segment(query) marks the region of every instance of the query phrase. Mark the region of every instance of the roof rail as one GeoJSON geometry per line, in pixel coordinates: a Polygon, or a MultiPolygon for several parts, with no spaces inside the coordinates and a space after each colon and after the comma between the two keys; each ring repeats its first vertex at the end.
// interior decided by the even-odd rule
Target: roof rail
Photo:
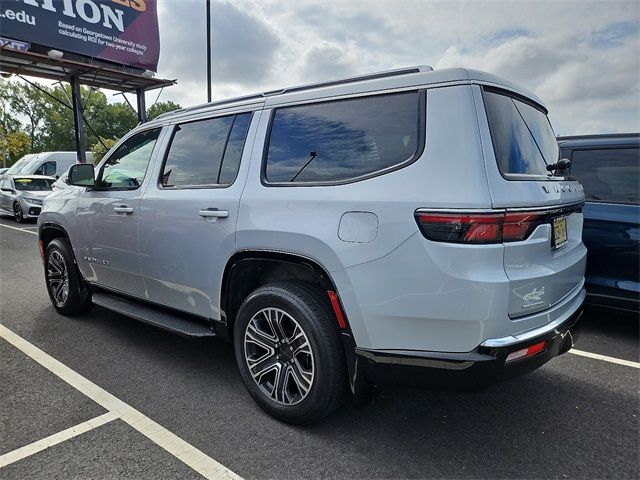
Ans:
{"type": "Polygon", "coordinates": [[[627,132],[629,133],[614,133],[606,134],[608,133],[595,134],[591,134],[558,136],[557,139],[558,141],[581,140],[596,139],[605,137],[612,138],[634,138],[640,136],[640,133],[627,132]]]}
{"type": "Polygon", "coordinates": [[[273,92],[267,92],[262,95],[269,96],[284,93],[289,93],[308,90],[316,88],[346,84],[362,81],[392,77],[423,72],[433,71],[432,66],[424,65],[420,66],[409,67],[362,75],[329,81],[286,88],[273,92]]]}
{"type": "Polygon", "coordinates": [[[159,115],[157,119],[163,118],[177,114],[196,111],[207,108],[220,106],[241,101],[258,100],[287,93],[299,92],[313,89],[323,87],[333,86],[363,81],[386,78],[410,74],[433,71],[432,67],[428,65],[422,65],[420,66],[408,67],[350,77],[322,82],[291,87],[269,91],[212,102],[169,112],[159,115]]]}

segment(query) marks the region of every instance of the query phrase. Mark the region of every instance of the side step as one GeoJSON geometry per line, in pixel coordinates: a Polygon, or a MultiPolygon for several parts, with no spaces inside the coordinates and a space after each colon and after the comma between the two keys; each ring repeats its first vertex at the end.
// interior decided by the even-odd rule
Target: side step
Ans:
{"type": "Polygon", "coordinates": [[[209,325],[193,320],[188,319],[173,313],[157,308],[125,299],[105,293],[97,292],[92,295],[92,303],[143,322],[178,334],[190,337],[216,337],[215,333],[209,325]]]}

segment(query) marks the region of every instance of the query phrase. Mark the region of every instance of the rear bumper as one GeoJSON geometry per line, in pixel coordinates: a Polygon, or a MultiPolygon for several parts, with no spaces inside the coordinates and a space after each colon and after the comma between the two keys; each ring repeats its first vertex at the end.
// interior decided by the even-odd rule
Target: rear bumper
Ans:
{"type": "Polygon", "coordinates": [[[470,353],[450,353],[397,350],[378,350],[356,349],[357,367],[366,379],[375,384],[383,384],[398,383],[434,387],[457,388],[476,388],[524,374],[536,369],[555,357],[569,350],[574,344],[577,338],[579,320],[582,315],[582,304],[577,310],[559,324],[551,324],[536,330],[522,339],[517,336],[500,339],[488,340],[470,353]],[[544,350],[532,356],[506,363],[507,356],[511,353],[542,342],[546,341],[544,350]]]}

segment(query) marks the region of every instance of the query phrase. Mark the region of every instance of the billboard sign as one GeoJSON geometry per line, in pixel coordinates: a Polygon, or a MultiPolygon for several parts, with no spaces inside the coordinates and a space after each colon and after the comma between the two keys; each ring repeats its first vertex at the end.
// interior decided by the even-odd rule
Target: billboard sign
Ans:
{"type": "Polygon", "coordinates": [[[133,67],[156,71],[160,51],[156,0],[1,0],[0,5],[0,28],[3,37],[79,54],[85,56],[114,62],[133,67]]]}

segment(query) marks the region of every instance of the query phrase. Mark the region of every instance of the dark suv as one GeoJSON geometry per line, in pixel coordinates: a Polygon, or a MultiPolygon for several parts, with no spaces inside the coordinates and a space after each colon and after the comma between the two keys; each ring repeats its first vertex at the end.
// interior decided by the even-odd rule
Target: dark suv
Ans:
{"type": "Polygon", "coordinates": [[[637,313],[640,305],[640,205],[640,134],[622,134],[558,137],[562,158],[571,159],[571,174],[579,180],[584,188],[586,203],[583,210],[584,218],[583,240],[588,249],[588,256],[586,280],[587,284],[588,302],[595,305],[631,311],[637,313]]]}

